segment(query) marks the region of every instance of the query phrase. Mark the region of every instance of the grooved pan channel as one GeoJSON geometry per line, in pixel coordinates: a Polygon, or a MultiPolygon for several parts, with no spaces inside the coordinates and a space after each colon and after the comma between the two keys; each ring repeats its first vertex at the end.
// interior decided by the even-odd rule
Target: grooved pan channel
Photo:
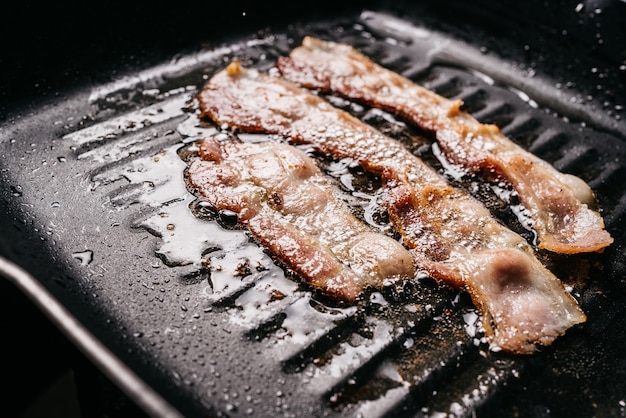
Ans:
{"type": "MultiPolygon", "coordinates": [[[[625,342],[622,331],[615,332],[616,341],[609,342],[605,332],[614,328],[624,305],[623,272],[625,147],[622,139],[592,116],[584,123],[574,119],[576,109],[564,116],[519,88],[524,78],[513,70],[502,80],[475,67],[474,57],[485,53],[477,46],[465,66],[434,48],[443,35],[381,13],[366,12],[344,20],[331,20],[235,41],[223,47],[194,53],[116,84],[101,86],[60,101],[59,105],[3,127],[2,155],[12,155],[2,172],[3,196],[8,205],[8,222],[36,240],[21,257],[28,260],[45,251],[55,261],[50,274],[38,279],[115,354],[184,415],[265,416],[388,416],[491,415],[535,412],[546,405],[546,395],[527,386],[538,377],[552,384],[547,392],[571,393],[583,378],[591,385],[598,384],[613,361],[621,364],[617,347],[625,342]],[[497,124],[506,135],[563,171],[578,175],[592,185],[616,244],[603,254],[548,260],[560,277],[568,277],[590,321],[536,356],[522,358],[489,352],[477,327],[477,316],[467,296],[422,279],[401,288],[375,292],[353,306],[337,306],[294,281],[223,214],[216,214],[187,192],[182,176],[189,144],[199,136],[216,134],[216,128],[199,120],[193,98],[209,76],[235,57],[258,69],[269,69],[278,55],[285,55],[306,34],[354,44],[376,60],[450,99],[463,99],[466,109],[482,122],[497,124]],[[413,29],[397,34],[399,23],[413,29]]],[[[416,153],[448,175],[430,142],[388,115],[331,97],[327,98],[384,131],[414,144],[416,153]]],[[[600,395],[597,388],[569,404],[561,397],[550,406],[561,416],[574,409],[620,411],[624,397],[623,383],[617,383],[612,392],[600,395]]],[[[532,235],[488,189],[460,181],[455,185],[473,190],[497,216],[532,241],[532,235]]],[[[344,191],[346,200],[366,212],[372,196],[344,191]]],[[[349,169],[320,161],[339,184],[349,169]]]]}

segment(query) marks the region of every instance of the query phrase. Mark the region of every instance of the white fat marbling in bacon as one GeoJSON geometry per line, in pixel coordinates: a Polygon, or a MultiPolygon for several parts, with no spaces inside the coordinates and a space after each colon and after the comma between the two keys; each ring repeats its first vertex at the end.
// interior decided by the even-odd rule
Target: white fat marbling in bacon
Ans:
{"type": "Polygon", "coordinates": [[[505,227],[492,217],[485,207],[469,195],[451,187],[439,174],[399,143],[343,111],[334,107],[315,94],[283,78],[242,68],[236,60],[225,70],[215,74],[198,96],[201,114],[221,125],[225,124],[242,131],[283,135],[295,143],[311,144],[320,152],[336,159],[351,158],[369,172],[382,177],[385,196],[385,203],[395,228],[401,233],[417,267],[425,270],[436,279],[467,290],[482,313],[487,334],[492,344],[514,353],[531,353],[541,344],[547,345],[572,326],[585,321],[585,315],[560,281],[536,259],[533,250],[523,238],[505,227]]]}
{"type": "Polygon", "coordinates": [[[255,239],[304,281],[330,295],[349,301],[354,300],[368,286],[380,288],[385,280],[404,280],[414,277],[414,268],[410,254],[400,243],[380,233],[371,231],[366,225],[354,217],[345,204],[334,196],[330,186],[318,168],[308,156],[290,145],[273,143],[249,143],[221,142],[209,137],[199,142],[199,158],[192,162],[187,171],[187,179],[192,188],[215,208],[233,211],[238,215],[238,221],[247,227],[255,239]]]}
{"type": "Polygon", "coordinates": [[[472,172],[481,172],[490,178],[507,180],[516,190],[521,202],[528,211],[539,240],[539,248],[566,254],[599,251],[611,244],[613,240],[605,229],[603,220],[599,213],[588,206],[594,203],[593,193],[587,184],[578,177],[562,173],[543,160],[526,151],[501,133],[497,126],[482,124],[461,109],[462,102],[448,100],[375,63],[351,46],[306,37],[300,47],[294,49],[288,57],[278,59],[278,68],[285,77],[307,87],[335,93],[395,113],[425,130],[432,131],[448,159],[472,172]]]}

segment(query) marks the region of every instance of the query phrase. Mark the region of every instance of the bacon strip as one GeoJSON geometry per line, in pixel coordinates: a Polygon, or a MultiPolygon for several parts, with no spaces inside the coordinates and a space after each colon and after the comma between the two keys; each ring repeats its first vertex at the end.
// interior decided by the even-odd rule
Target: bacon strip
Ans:
{"type": "Polygon", "coordinates": [[[385,280],[403,280],[413,278],[415,273],[410,254],[400,243],[380,233],[374,232],[353,216],[347,207],[333,195],[326,179],[311,159],[302,152],[287,144],[219,142],[209,137],[198,142],[200,158],[193,161],[187,171],[187,180],[192,188],[214,207],[235,212],[240,223],[246,226],[258,241],[304,281],[329,295],[348,301],[354,301],[368,285],[379,289],[385,280]]]}
{"type": "Polygon", "coordinates": [[[399,143],[305,89],[285,79],[243,68],[235,61],[225,70],[214,75],[198,96],[202,116],[210,117],[214,122],[247,132],[261,132],[281,135],[296,143],[311,144],[320,152],[337,159],[351,158],[371,173],[382,176],[386,196],[385,203],[395,227],[401,233],[417,267],[425,270],[436,279],[467,290],[482,314],[483,323],[492,344],[510,352],[531,354],[539,344],[547,345],[572,326],[585,321],[586,317],[560,281],[537,260],[531,247],[522,237],[503,226],[474,198],[450,186],[439,174],[399,143]]]}
{"type": "Polygon", "coordinates": [[[419,127],[436,134],[436,138],[447,158],[470,172],[480,172],[491,178],[508,181],[517,192],[521,202],[528,211],[539,240],[538,248],[566,254],[600,251],[614,241],[605,229],[603,220],[599,213],[588,206],[594,204],[594,195],[588,185],[578,177],[562,173],[546,162],[523,149],[501,133],[497,126],[482,124],[461,109],[462,101],[446,99],[375,63],[351,46],[306,37],[300,47],[294,49],[288,58],[280,57],[277,66],[285,77],[306,87],[339,94],[348,98],[395,113],[419,127]]]}

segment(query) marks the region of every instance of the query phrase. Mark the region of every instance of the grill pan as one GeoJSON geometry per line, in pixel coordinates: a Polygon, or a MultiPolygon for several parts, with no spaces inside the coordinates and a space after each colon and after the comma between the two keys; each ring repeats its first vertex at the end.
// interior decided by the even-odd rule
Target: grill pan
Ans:
{"type": "MultiPolygon", "coordinates": [[[[99,33],[88,31],[69,51],[32,45],[35,52],[52,62],[45,73],[20,45],[8,50],[0,132],[0,203],[3,208],[0,271],[146,414],[153,416],[488,416],[626,416],[626,329],[620,321],[626,307],[624,243],[626,161],[624,7],[623,2],[557,2],[553,7],[530,1],[524,4],[483,2],[410,5],[373,2],[358,7],[323,4],[308,15],[278,1],[288,17],[280,20],[269,5],[213,10],[213,26],[201,31],[202,22],[191,22],[194,11],[177,7],[150,19],[137,10],[123,18],[106,11],[96,22],[99,33]],[[498,124],[505,134],[562,170],[579,176],[591,184],[615,242],[605,253],[546,260],[561,278],[567,279],[589,320],[534,356],[522,357],[489,352],[475,333],[475,312],[466,295],[424,280],[374,294],[350,307],[337,306],[291,280],[237,228],[219,229],[228,219],[216,219],[183,188],[181,155],[187,141],[212,130],[197,120],[193,98],[209,77],[236,57],[247,65],[267,71],[278,55],[286,55],[306,34],[352,44],[380,63],[449,98],[463,98],[467,110],[482,122],[498,124]],[[143,30],[149,22],[166,28],[160,44],[150,44],[143,30]],[[115,40],[130,38],[126,46],[106,44],[110,22],[120,22],[115,40]],[[86,46],[108,61],[78,55],[86,46]],[[212,270],[201,263],[202,256],[212,258],[212,270]],[[548,17],[559,12],[557,24],[548,17]]],[[[413,135],[387,115],[330,98],[391,135],[413,135]]],[[[481,197],[496,214],[531,239],[506,208],[481,188],[481,197]]],[[[42,29],[52,27],[42,12],[25,7],[42,29]]],[[[60,46],[75,33],[61,28],[52,44],[60,46]]],[[[430,147],[422,147],[423,157],[443,171],[430,147]]],[[[44,30],[30,33],[25,40],[44,40],[44,30]]]]}

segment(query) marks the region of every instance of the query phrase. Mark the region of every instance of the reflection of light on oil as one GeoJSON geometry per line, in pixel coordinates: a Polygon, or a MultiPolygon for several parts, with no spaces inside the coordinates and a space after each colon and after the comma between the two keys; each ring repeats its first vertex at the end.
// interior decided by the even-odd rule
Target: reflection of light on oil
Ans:
{"type": "MultiPolygon", "coordinates": [[[[186,165],[177,152],[187,142],[215,133],[215,128],[202,128],[198,122],[198,117],[194,113],[178,125],[178,132],[184,137],[183,141],[167,147],[158,152],[133,159],[112,172],[101,172],[101,179],[105,184],[121,176],[137,188],[130,188],[128,193],[122,192],[111,197],[111,203],[122,210],[138,203],[145,207],[154,208],[154,213],[133,221],[132,227],[143,228],[160,239],[154,252],[157,257],[151,265],[156,268],[164,264],[171,267],[192,265],[209,277],[209,283],[204,292],[209,299],[216,300],[239,290],[247,283],[257,279],[259,275],[274,266],[272,260],[256,245],[250,241],[248,235],[242,230],[226,230],[216,222],[196,217],[190,207],[197,199],[187,189],[183,175],[186,165]],[[238,268],[245,261],[251,271],[244,274],[238,268]]],[[[89,157],[102,161],[105,156],[96,153],[103,151],[116,156],[123,151],[122,142],[115,141],[120,144],[118,148],[104,147],[95,148],[89,157]]]]}
{"type": "Polygon", "coordinates": [[[182,174],[187,164],[178,157],[177,151],[181,144],[177,144],[158,153],[158,158],[150,156],[135,160],[121,173],[133,184],[150,184],[138,198],[141,203],[158,208],[158,213],[142,221],[137,225],[160,237],[161,241],[155,252],[170,266],[177,266],[193,264],[201,267],[203,252],[209,248],[218,248],[222,250],[209,257],[212,271],[213,292],[225,291],[233,280],[233,268],[239,264],[242,258],[247,258],[252,266],[268,264],[267,258],[257,246],[250,243],[245,232],[237,230],[225,230],[214,222],[209,222],[196,218],[188,207],[196,198],[187,191],[182,174]]]}
{"type": "Polygon", "coordinates": [[[186,93],[182,94],[177,94],[153,105],[147,106],[139,110],[127,113],[98,124],[80,130],[69,134],[63,138],[71,140],[77,145],[80,146],[92,143],[111,139],[126,133],[138,131],[150,125],[166,121],[176,117],[184,115],[182,109],[190,99],[189,94],[186,93]]]}
{"type": "Polygon", "coordinates": [[[433,143],[432,148],[433,154],[438,160],[441,164],[444,169],[444,175],[452,178],[458,181],[464,178],[468,173],[466,169],[459,165],[451,163],[444,155],[441,149],[437,143],[433,143]]]}
{"type": "Polygon", "coordinates": [[[86,266],[90,264],[93,260],[93,251],[89,250],[84,250],[86,251],[72,253],[72,257],[75,258],[80,261],[80,265],[82,266],[86,266]]]}
{"type": "MultiPolygon", "coordinates": [[[[320,367],[316,367],[313,373],[313,380],[322,382],[327,381],[332,384],[337,380],[348,375],[355,370],[362,364],[374,355],[379,352],[393,340],[395,334],[402,331],[397,329],[396,330],[389,324],[373,318],[368,318],[366,323],[371,333],[371,338],[365,338],[354,334],[352,339],[348,341],[340,343],[336,354],[324,365],[320,367]]],[[[329,387],[325,384],[319,384],[319,387],[329,387]]]]}

